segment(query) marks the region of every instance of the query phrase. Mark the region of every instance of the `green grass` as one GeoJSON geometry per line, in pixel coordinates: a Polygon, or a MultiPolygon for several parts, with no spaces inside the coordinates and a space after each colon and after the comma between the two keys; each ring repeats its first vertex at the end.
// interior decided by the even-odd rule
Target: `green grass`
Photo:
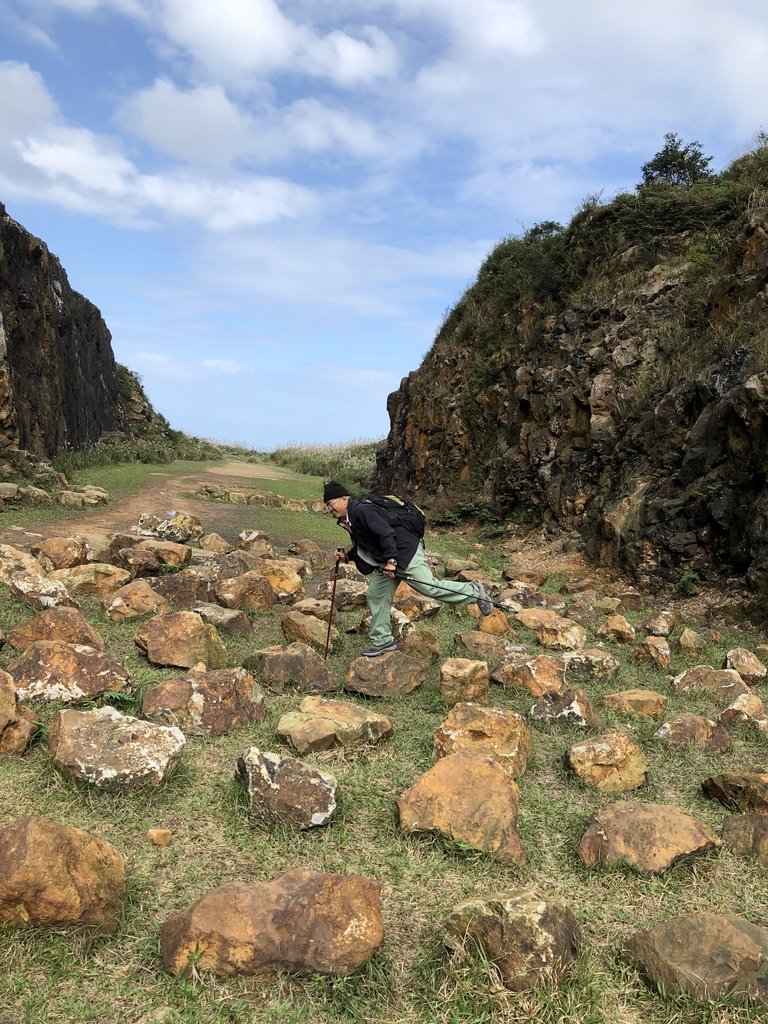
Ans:
{"type": "MultiPolygon", "coordinates": [[[[354,752],[332,751],[303,758],[339,779],[339,811],[331,826],[302,833],[253,823],[233,774],[236,759],[248,745],[285,750],[273,733],[281,714],[298,707],[300,694],[266,695],[267,718],[218,740],[190,740],[180,769],[160,789],[104,793],[66,780],[53,769],[44,743],[37,743],[23,759],[0,759],[0,827],[29,812],[83,828],[105,838],[126,855],[129,891],[122,928],[116,936],[90,938],[53,930],[0,930],[0,1022],[135,1022],[151,1011],[169,1007],[167,1020],[195,1024],[373,1021],[379,1024],[448,1024],[464,1022],[611,1024],[621,1021],[649,1024],[750,1024],[760,1018],[755,1009],[666,998],[648,989],[621,954],[622,942],[637,929],[679,914],[705,910],[740,913],[763,926],[768,918],[768,883],[764,874],[726,851],[679,865],[659,878],[619,869],[588,871],[575,856],[576,844],[591,814],[613,798],[589,790],[564,769],[564,751],[585,733],[574,726],[535,724],[533,756],[521,780],[520,830],[529,860],[523,867],[504,866],[445,839],[403,836],[398,827],[395,799],[432,765],[432,733],[448,712],[439,695],[439,669],[435,666],[424,684],[408,696],[369,702],[394,720],[392,740],[354,752]],[[386,938],[376,956],[350,978],[281,978],[265,985],[249,979],[175,979],[163,971],[157,937],[161,924],[214,886],[238,880],[266,880],[294,867],[373,876],[381,885],[386,938]],[[521,884],[570,904],[584,931],[586,952],[560,988],[516,996],[503,990],[483,957],[458,954],[449,959],[441,945],[442,923],[456,902],[473,895],[495,893],[521,884]],[[174,837],[170,848],[153,847],[144,836],[148,827],[169,827],[174,837]]],[[[674,756],[650,737],[657,724],[619,715],[602,707],[601,695],[621,688],[650,687],[670,695],[668,716],[687,709],[715,716],[726,702],[709,694],[673,695],[664,675],[647,664],[631,662],[627,645],[607,644],[623,664],[618,678],[598,684],[579,678],[608,725],[628,729],[642,745],[650,765],[648,784],[634,795],[644,800],[676,802],[717,830],[730,813],[703,795],[701,779],[728,766],[765,762],[768,743],[750,732],[733,729],[733,750],[721,755],[696,746],[674,756]]],[[[132,641],[141,621],[111,624],[95,600],[86,600],[86,614],[104,634],[108,650],[129,668],[135,693],[120,708],[138,707],[143,689],[183,671],[151,666],[132,641]]],[[[339,533],[331,517],[242,507],[260,527],[274,514],[275,535],[283,539],[311,536],[332,551],[339,533]]],[[[283,642],[276,611],[253,616],[254,634],[222,634],[233,666],[256,648],[283,642]]],[[[438,634],[443,658],[460,654],[453,637],[475,625],[465,611],[445,607],[422,627],[438,634]]],[[[360,620],[360,612],[335,613],[342,640],[329,661],[341,698],[344,670],[367,640],[342,631],[360,620]]],[[[470,553],[494,569],[503,562],[499,551],[469,548],[467,536],[429,532],[429,546],[453,554],[470,553]]],[[[758,638],[731,630],[696,660],[718,666],[731,645],[754,646],[758,638]]],[[[527,714],[533,699],[525,692],[492,686],[490,704],[527,714]]],[[[1,587],[0,625],[6,632],[31,613],[1,587]]],[[[306,498],[316,494],[317,480],[271,481],[280,494],[306,498]]],[[[516,625],[511,638],[538,653],[535,634],[516,625]]],[[[0,649],[0,667],[6,667],[16,654],[6,646],[0,649]]],[[[554,592],[564,582],[560,574],[551,576],[544,588],[554,592]]],[[[49,723],[56,708],[40,708],[42,721],[49,723]]],[[[687,664],[674,652],[673,673],[687,664]]],[[[326,581],[329,571],[320,571],[311,582],[326,581]]],[[[649,610],[629,616],[640,622],[649,610]]]]}

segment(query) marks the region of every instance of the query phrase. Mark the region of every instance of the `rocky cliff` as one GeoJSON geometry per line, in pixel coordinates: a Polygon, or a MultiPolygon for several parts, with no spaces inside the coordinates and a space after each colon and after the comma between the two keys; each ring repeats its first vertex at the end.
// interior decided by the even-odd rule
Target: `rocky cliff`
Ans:
{"type": "Polygon", "coordinates": [[[0,451],[25,450],[46,459],[65,449],[80,449],[95,443],[105,432],[129,430],[135,422],[152,422],[155,416],[132,375],[115,362],[111,346],[111,336],[96,306],[71,288],[61,264],[40,239],[34,237],[11,218],[0,203],[0,451]]]}
{"type": "Polygon", "coordinates": [[[617,563],[638,573],[661,572],[673,577],[683,570],[744,574],[758,590],[768,587],[768,151],[763,145],[714,179],[692,188],[650,187],[604,205],[588,202],[567,228],[549,223],[499,245],[483,264],[477,280],[450,313],[425,360],[389,398],[390,433],[378,452],[376,488],[405,492],[438,509],[483,509],[485,514],[579,531],[592,557],[603,563],[617,563]]]}

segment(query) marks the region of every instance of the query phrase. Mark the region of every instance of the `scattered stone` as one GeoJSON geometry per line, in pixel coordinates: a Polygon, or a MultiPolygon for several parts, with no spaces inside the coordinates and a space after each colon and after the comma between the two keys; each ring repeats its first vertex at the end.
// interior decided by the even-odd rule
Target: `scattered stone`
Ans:
{"type": "Polygon", "coordinates": [[[650,635],[641,641],[635,648],[632,654],[633,661],[651,661],[658,670],[669,671],[671,655],[670,647],[668,642],[663,636],[650,635]]]}
{"type": "Polygon", "coordinates": [[[256,819],[267,822],[274,821],[304,829],[325,825],[332,819],[336,809],[336,779],[293,758],[249,746],[238,759],[235,775],[248,794],[251,813],[256,819]]]}
{"type": "Polygon", "coordinates": [[[627,942],[626,953],[644,975],[665,995],[688,994],[700,999],[713,1000],[728,995],[749,998],[762,1005],[768,1004],[768,929],[761,928],[738,916],[698,913],[664,922],[652,929],[635,933],[627,942]]]}
{"type": "Polygon", "coordinates": [[[275,604],[277,598],[269,580],[256,570],[251,570],[241,575],[220,581],[216,586],[216,598],[225,608],[257,611],[269,609],[275,604]]]}
{"type": "Polygon", "coordinates": [[[566,761],[571,770],[588,786],[602,792],[626,792],[635,789],[644,784],[647,772],[647,764],[640,748],[629,736],[616,730],[609,730],[599,736],[573,744],[567,752],[566,761]]]}
{"type": "MultiPolygon", "coordinates": [[[[339,578],[336,585],[336,591],[334,601],[335,607],[340,611],[349,611],[366,606],[367,583],[362,580],[354,579],[339,578]]],[[[333,590],[333,582],[329,581],[320,587],[319,593],[329,601],[333,590]]]]}
{"type": "Polygon", "coordinates": [[[71,567],[85,563],[88,559],[88,551],[86,542],[82,536],[74,537],[51,537],[31,545],[31,553],[41,564],[45,572],[71,567]]]}
{"type": "Polygon", "coordinates": [[[457,646],[464,649],[470,656],[486,661],[490,666],[502,660],[512,653],[522,653],[523,649],[515,645],[509,640],[501,636],[494,636],[477,630],[455,635],[454,640],[457,646]]]}
{"type": "Polygon", "coordinates": [[[19,572],[10,576],[7,581],[8,588],[12,594],[33,608],[40,610],[56,607],[79,607],[76,601],[72,598],[64,584],[39,574],[19,572]]]}
{"type": "Polygon", "coordinates": [[[166,512],[144,513],[140,516],[136,530],[139,535],[159,538],[163,540],[179,544],[186,544],[190,541],[199,539],[203,534],[202,524],[196,516],[184,511],[171,510],[166,512]]]}
{"type": "Polygon", "coordinates": [[[302,701],[298,712],[289,712],[281,717],[275,730],[276,735],[290,743],[300,755],[342,746],[346,747],[362,743],[373,744],[392,736],[394,732],[391,721],[388,717],[345,701],[328,700],[315,696],[308,696],[302,701]]]}
{"type": "Polygon", "coordinates": [[[225,554],[231,552],[234,546],[228,542],[216,532],[202,535],[199,540],[199,546],[202,550],[215,553],[221,553],[225,554]]]}
{"type": "Polygon", "coordinates": [[[253,631],[253,623],[246,613],[239,609],[224,608],[217,604],[201,603],[195,605],[190,609],[200,615],[204,622],[218,628],[232,632],[249,633],[253,631]]]}
{"type": "Polygon", "coordinates": [[[461,752],[457,752],[441,759],[397,799],[401,828],[405,833],[436,832],[488,854],[504,863],[523,864],[526,858],[516,826],[519,810],[519,790],[513,778],[494,758],[461,752]]]}
{"type": "Polygon", "coordinates": [[[104,651],[104,638],[86,619],[79,609],[70,607],[56,607],[40,611],[25,623],[15,628],[8,636],[8,642],[17,649],[24,650],[31,644],[41,640],[60,640],[70,644],[85,646],[104,651]]]}
{"type": "Polygon", "coordinates": [[[509,621],[505,613],[498,608],[494,608],[489,615],[483,616],[476,604],[470,604],[465,607],[467,614],[472,618],[477,620],[477,630],[483,633],[493,636],[502,636],[510,632],[510,626],[509,621]]]}
{"type": "Polygon", "coordinates": [[[461,658],[449,658],[441,666],[440,693],[444,702],[453,705],[463,701],[484,704],[488,702],[488,667],[485,662],[461,658]]]}
{"type": "Polygon", "coordinates": [[[645,718],[653,718],[660,717],[666,709],[668,702],[667,696],[652,690],[640,689],[633,689],[604,695],[603,702],[606,707],[618,712],[645,718]]]}
{"type": "Polygon", "coordinates": [[[58,928],[81,927],[112,933],[118,932],[126,892],[124,857],[105,841],[77,828],[30,816],[20,818],[0,831],[0,923],[18,927],[41,925],[58,928]]]}
{"type": "Polygon", "coordinates": [[[389,697],[410,693],[424,682],[428,674],[428,668],[423,663],[396,650],[375,658],[359,657],[350,664],[345,674],[344,687],[348,691],[374,697],[389,697]]]}
{"type": "Polygon", "coordinates": [[[767,670],[765,664],[749,651],[738,646],[728,651],[725,657],[723,668],[735,670],[747,685],[755,687],[766,675],[767,670]]]}
{"type": "Polygon", "coordinates": [[[695,743],[710,747],[719,752],[726,750],[730,745],[730,739],[726,730],[723,726],[703,716],[686,713],[682,713],[662,724],[659,729],[654,732],[652,738],[665,743],[672,754],[677,752],[684,746],[695,743]]]}
{"type": "Polygon", "coordinates": [[[597,631],[598,636],[613,640],[618,643],[631,643],[635,638],[635,630],[623,615],[615,614],[607,618],[598,626],[597,631]]]}
{"type": "Polygon", "coordinates": [[[260,558],[272,558],[276,555],[268,535],[262,531],[244,530],[238,536],[239,546],[244,550],[260,558]]]}
{"type": "Polygon", "coordinates": [[[325,661],[308,645],[295,641],[287,647],[273,646],[256,651],[244,660],[243,665],[264,685],[274,693],[283,694],[287,686],[295,687],[304,693],[319,694],[336,688],[336,684],[325,661]]]}
{"type": "Polygon", "coordinates": [[[108,563],[100,563],[90,562],[82,565],[76,565],[70,568],[55,570],[49,574],[49,580],[62,584],[71,595],[91,595],[102,598],[112,593],[129,582],[131,578],[130,572],[108,563]]]}
{"type": "Polygon", "coordinates": [[[768,814],[768,772],[749,768],[741,770],[728,771],[703,780],[702,787],[705,792],[728,808],[747,813],[768,814]]]}
{"type": "Polygon", "coordinates": [[[384,936],[379,884],[372,879],[354,875],[334,875],[297,868],[269,882],[234,883],[216,888],[160,928],[161,953],[166,970],[179,976],[194,962],[200,969],[220,976],[255,975],[265,978],[282,971],[304,974],[348,975],[374,955],[384,936]]]}
{"type": "Polygon", "coordinates": [[[299,539],[289,545],[288,550],[290,554],[299,555],[307,561],[313,571],[328,568],[328,560],[324,551],[318,544],[310,539],[299,539]]]}
{"type": "Polygon", "coordinates": [[[56,716],[50,728],[49,750],[54,766],[67,777],[84,781],[98,787],[110,786],[133,787],[145,784],[159,786],[181,757],[186,741],[179,728],[161,726],[122,714],[112,707],[106,706],[90,711],[61,710],[56,716]]]}
{"type": "Polygon", "coordinates": [[[719,717],[719,723],[725,727],[735,724],[748,724],[754,726],[759,732],[768,733],[768,715],[762,700],[755,694],[751,692],[738,696],[736,700],[723,711],[719,717]]]}
{"type": "Polygon", "coordinates": [[[11,545],[0,544],[0,581],[8,583],[12,576],[20,573],[39,577],[44,575],[45,571],[40,562],[30,554],[11,545]]]}
{"type": "Polygon", "coordinates": [[[101,651],[87,646],[70,644],[63,641],[36,641],[28,646],[23,653],[6,668],[14,680],[20,700],[34,700],[61,701],[77,704],[100,697],[105,691],[126,691],[130,682],[129,672],[120,662],[101,651]]]}
{"type": "Polygon", "coordinates": [[[577,853],[587,868],[600,864],[625,864],[639,871],[661,874],[683,857],[711,851],[722,847],[722,842],[709,827],[675,805],[634,801],[618,801],[601,808],[593,814],[580,840],[577,853]]]}
{"type": "Polygon", "coordinates": [[[147,830],[147,837],[152,844],[157,846],[166,847],[170,846],[172,842],[172,834],[170,830],[161,828],[152,828],[147,830]]]}
{"type": "Polygon", "coordinates": [[[552,691],[542,694],[530,710],[530,717],[535,720],[552,721],[560,720],[569,725],[575,725],[579,727],[601,727],[605,724],[602,718],[592,705],[584,689],[576,688],[569,688],[562,691],[552,691]]]}
{"type": "Polygon", "coordinates": [[[157,616],[145,623],[134,637],[135,642],[152,664],[191,668],[202,662],[208,670],[225,667],[227,659],[227,652],[214,627],[204,622],[199,614],[189,611],[180,611],[157,616]]]}
{"type": "Polygon", "coordinates": [[[556,612],[548,609],[532,608],[525,608],[513,616],[519,623],[529,629],[536,630],[542,625],[556,621],[562,617],[556,612]]]}
{"type": "Polygon", "coordinates": [[[603,597],[593,601],[593,607],[598,613],[612,615],[617,613],[623,607],[619,598],[603,597]]]}
{"type": "Polygon", "coordinates": [[[191,548],[186,543],[179,543],[168,540],[143,540],[136,546],[137,550],[149,553],[155,557],[160,565],[182,569],[190,565],[192,554],[191,548]]]}
{"type": "Polygon", "coordinates": [[[316,618],[327,623],[331,614],[331,602],[327,599],[304,598],[294,603],[291,610],[295,612],[300,612],[306,615],[311,615],[316,618]]]}
{"type": "Polygon", "coordinates": [[[574,651],[566,652],[561,656],[566,672],[574,672],[579,673],[596,682],[604,682],[614,677],[620,669],[620,662],[608,651],[598,648],[584,648],[574,651]]]}
{"type": "Polygon", "coordinates": [[[559,692],[566,686],[564,665],[562,661],[547,655],[533,656],[526,654],[511,654],[493,669],[490,677],[492,681],[505,687],[520,687],[538,697],[547,692],[559,692]]]}
{"type": "Polygon", "coordinates": [[[20,704],[17,698],[15,680],[7,672],[0,670],[0,755],[19,756],[26,751],[35,735],[39,732],[39,726],[32,711],[20,704]]]}
{"type": "Polygon", "coordinates": [[[538,628],[537,632],[539,643],[543,646],[559,650],[575,650],[583,648],[586,641],[586,629],[569,618],[560,618],[548,623],[542,623],[538,628]]]}
{"type": "Polygon", "coordinates": [[[736,671],[729,669],[718,670],[706,665],[699,665],[685,670],[673,679],[671,685],[676,692],[681,693],[690,690],[705,690],[715,693],[734,697],[749,692],[749,688],[736,671]]]}
{"type": "Polygon", "coordinates": [[[480,949],[485,959],[493,964],[507,989],[517,992],[554,985],[562,981],[577,959],[583,940],[580,926],[569,908],[542,898],[530,891],[519,889],[487,899],[473,898],[465,901],[454,908],[447,919],[444,943],[449,950],[465,950],[468,941],[480,949]]]}
{"type": "Polygon", "coordinates": [[[117,553],[114,560],[116,564],[128,571],[133,578],[138,578],[156,575],[162,571],[162,563],[155,552],[136,546],[120,549],[117,553]]]}
{"type": "Polygon", "coordinates": [[[689,627],[685,627],[682,631],[678,639],[678,645],[681,652],[690,657],[695,657],[699,655],[707,645],[707,641],[699,632],[689,627]]]}
{"type": "Polygon", "coordinates": [[[473,703],[458,703],[434,733],[434,755],[437,760],[458,752],[492,757],[515,779],[524,773],[532,748],[531,732],[523,716],[514,711],[483,707],[473,703]]]}
{"type": "Polygon", "coordinates": [[[290,564],[283,560],[261,558],[255,570],[268,580],[274,592],[278,602],[290,604],[306,595],[300,576],[290,564]]]}
{"type": "Polygon", "coordinates": [[[439,601],[419,593],[404,581],[399,583],[395,593],[394,607],[406,615],[409,620],[413,622],[419,621],[435,616],[439,611],[442,605],[439,601]]]}
{"type": "Polygon", "coordinates": [[[439,660],[441,651],[439,641],[433,632],[422,629],[411,633],[400,641],[398,645],[402,653],[427,665],[435,664],[439,660]]]}
{"type": "Polygon", "coordinates": [[[329,651],[333,651],[335,645],[339,640],[339,634],[336,626],[331,625],[329,638],[328,625],[313,617],[304,615],[299,612],[289,611],[281,617],[281,629],[289,643],[298,642],[313,648],[319,652],[325,653],[326,644],[329,640],[329,651]]]}
{"type": "Polygon", "coordinates": [[[200,570],[187,568],[162,577],[152,578],[151,585],[156,593],[166,600],[175,610],[189,610],[197,604],[210,602],[214,593],[211,581],[204,576],[200,570]]]}
{"type": "Polygon", "coordinates": [[[760,867],[768,868],[768,815],[762,814],[745,814],[725,819],[722,835],[725,845],[731,852],[737,856],[754,859],[760,867]]]}
{"type": "Polygon", "coordinates": [[[108,618],[112,621],[119,621],[150,614],[166,614],[172,610],[170,603],[164,598],[145,580],[135,580],[122,587],[102,600],[102,605],[108,618]]]}
{"type": "Polygon", "coordinates": [[[224,669],[209,671],[192,670],[185,678],[164,681],[146,690],[142,699],[142,716],[160,725],[176,726],[187,736],[215,737],[228,734],[243,724],[261,721],[265,715],[264,697],[252,676],[244,668],[224,669]]]}
{"type": "Polygon", "coordinates": [[[623,608],[629,611],[639,611],[643,609],[645,605],[644,598],[636,588],[622,584],[617,583],[611,585],[607,591],[608,596],[614,597],[619,599],[623,608]]]}
{"type": "Polygon", "coordinates": [[[675,610],[667,609],[654,614],[642,624],[642,628],[650,635],[661,637],[668,638],[679,623],[679,618],[675,610]]]}

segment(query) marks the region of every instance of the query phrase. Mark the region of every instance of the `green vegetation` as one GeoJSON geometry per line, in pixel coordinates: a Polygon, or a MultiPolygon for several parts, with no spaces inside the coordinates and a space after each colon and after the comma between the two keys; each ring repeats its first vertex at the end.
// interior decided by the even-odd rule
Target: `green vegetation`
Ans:
{"type": "Polygon", "coordinates": [[[712,172],[708,169],[713,157],[704,157],[699,141],[683,145],[681,138],[674,133],[667,133],[664,137],[665,143],[661,151],[642,167],[643,186],[654,186],[660,184],[667,184],[675,186],[690,186],[701,180],[712,177],[712,172]]]}
{"type": "MultiPolygon", "coordinates": [[[[573,725],[536,723],[532,761],[521,779],[520,829],[529,862],[521,867],[504,866],[445,839],[403,836],[397,824],[396,798],[432,765],[432,734],[448,711],[439,694],[439,668],[434,666],[424,684],[408,696],[372,702],[395,723],[395,738],[376,747],[314,754],[303,759],[337,776],[340,812],[330,827],[301,833],[253,824],[232,773],[236,759],[248,745],[284,750],[273,732],[280,715],[299,706],[299,693],[266,694],[266,720],[216,740],[190,739],[180,770],[158,790],[109,793],[65,780],[53,769],[43,741],[21,759],[0,759],[0,827],[23,814],[42,815],[101,835],[126,855],[130,897],[119,934],[94,938],[55,930],[0,929],[2,1019],[29,1024],[97,1024],[158,1018],[173,1024],[328,1024],[369,1021],[379,1024],[528,1024],[612,1024],[623,1019],[655,1024],[757,1024],[763,1010],[665,997],[649,989],[620,953],[624,940],[636,930],[676,915],[702,910],[739,913],[762,925],[768,918],[768,885],[763,875],[727,851],[682,863],[658,878],[618,869],[588,871],[574,853],[590,814],[612,799],[584,787],[563,768],[563,751],[585,733],[573,725]],[[172,978],[163,969],[157,944],[160,925],[214,886],[238,880],[266,879],[296,867],[373,876],[381,883],[386,939],[373,960],[349,978],[283,978],[263,984],[250,979],[172,978]],[[470,953],[448,958],[441,944],[442,923],[454,904],[473,895],[490,895],[522,884],[571,905],[585,931],[583,959],[559,988],[524,994],[509,993],[499,986],[493,965],[470,953]],[[149,827],[169,827],[174,841],[168,848],[151,846],[145,835],[149,827]]],[[[717,717],[724,703],[712,694],[672,695],[663,672],[631,659],[629,647],[606,642],[621,664],[620,676],[602,684],[573,676],[573,684],[584,685],[609,726],[629,729],[642,745],[651,766],[646,786],[634,795],[645,801],[675,802],[717,830],[730,813],[701,792],[702,778],[733,765],[765,762],[766,738],[734,727],[732,749],[724,755],[696,746],[674,755],[650,737],[657,723],[626,718],[601,706],[604,693],[644,686],[670,695],[669,715],[688,710],[717,717]]],[[[182,671],[151,666],[132,640],[142,620],[112,624],[94,599],[84,599],[86,614],[104,635],[108,652],[122,660],[131,673],[133,693],[104,697],[124,711],[139,709],[142,690],[182,671]]],[[[313,537],[331,553],[335,544],[330,517],[251,507],[211,505],[209,528],[228,535],[240,522],[265,528],[263,514],[272,515],[269,530],[284,551],[289,539],[313,537]],[[227,529],[214,517],[227,516],[227,529]]],[[[258,647],[284,642],[277,613],[254,614],[252,635],[222,633],[233,666],[258,647]]],[[[437,617],[417,626],[437,634],[443,658],[463,654],[453,638],[476,625],[465,610],[443,607],[437,617]]],[[[360,621],[359,611],[336,613],[342,639],[329,661],[342,700],[345,669],[366,643],[366,636],[345,632],[360,621]]],[[[501,551],[471,545],[471,537],[429,530],[429,549],[474,558],[495,573],[503,562],[501,551]]],[[[490,704],[527,715],[533,700],[526,691],[491,686],[490,704]]],[[[700,660],[718,666],[731,645],[753,646],[756,638],[731,630],[701,653],[700,660]]],[[[6,633],[32,613],[0,587],[0,624],[6,633]]],[[[308,500],[317,495],[317,479],[264,480],[264,486],[308,500]]],[[[542,654],[533,632],[514,624],[509,639],[542,654]]],[[[567,576],[557,570],[542,585],[546,593],[562,592],[567,576]]],[[[331,570],[316,572],[307,589],[327,583],[331,570]]],[[[6,667],[16,654],[7,645],[0,650],[0,667],[6,667]]],[[[39,714],[46,727],[57,709],[41,706],[39,714]]],[[[678,673],[687,663],[675,652],[670,670],[678,673]]],[[[629,616],[637,624],[651,609],[629,616]]]]}
{"type": "Polygon", "coordinates": [[[381,440],[364,440],[341,444],[304,444],[281,447],[270,453],[269,458],[278,465],[287,467],[298,473],[306,474],[326,480],[333,479],[343,483],[352,491],[364,489],[371,478],[376,467],[376,451],[381,440]]]}

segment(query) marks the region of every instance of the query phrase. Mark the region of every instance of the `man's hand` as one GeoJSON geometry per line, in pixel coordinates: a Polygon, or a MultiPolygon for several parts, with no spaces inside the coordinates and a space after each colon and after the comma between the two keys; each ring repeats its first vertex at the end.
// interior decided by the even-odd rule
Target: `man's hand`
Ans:
{"type": "Polygon", "coordinates": [[[348,563],[348,557],[346,551],[342,548],[337,548],[335,554],[335,559],[337,562],[348,563]]]}
{"type": "Polygon", "coordinates": [[[396,561],[393,559],[389,559],[385,565],[382,570],[383,575],[391,579],[395,577],[397,565],[396,561]]]}

